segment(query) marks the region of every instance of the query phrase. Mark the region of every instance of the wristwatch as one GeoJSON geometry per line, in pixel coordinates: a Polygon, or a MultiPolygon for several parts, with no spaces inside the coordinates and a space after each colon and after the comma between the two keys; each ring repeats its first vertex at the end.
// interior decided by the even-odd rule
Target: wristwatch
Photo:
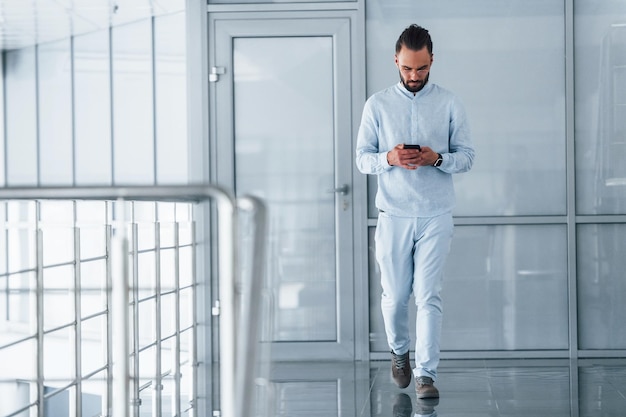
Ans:
{"type": "Polygon", "coordinates": [[[442,155],[438,153],[438,157],[436,161],[435,161],[433,165],[435,167],[440,167],[443,161],[442,155]]]}

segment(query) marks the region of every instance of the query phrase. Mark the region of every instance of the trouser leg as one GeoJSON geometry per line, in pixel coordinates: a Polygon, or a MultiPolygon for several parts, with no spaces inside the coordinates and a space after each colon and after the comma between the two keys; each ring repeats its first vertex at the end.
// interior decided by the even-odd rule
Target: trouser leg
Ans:
{"type": "Polygon", "coordinates": [[[442,301],[440,295],[445,264],[450,248],[453,231],[453,222],[451,213],[440,216],[423,220],[420,229],[419,237],[415,243],[413,258],[414,263],[413,292],[417,308],[416,327],[415,362],[414,377],[427,376],[436,379],[440,356],[440,344],[442,321],[442,301]]]}
{"type": "Polygon", "coordinates": [[[380,268],[382,292],[381,301],[381,307],[387,339],[390,348],[397,354],[402,355],[409,351],[410,345],[408,311],[408,305],[412,289],[413,273],[413,255],[412,251],[413,245],[413,219],[393,217],[380,213],[375,235],[376,249],[376,258],[380,268]]]}

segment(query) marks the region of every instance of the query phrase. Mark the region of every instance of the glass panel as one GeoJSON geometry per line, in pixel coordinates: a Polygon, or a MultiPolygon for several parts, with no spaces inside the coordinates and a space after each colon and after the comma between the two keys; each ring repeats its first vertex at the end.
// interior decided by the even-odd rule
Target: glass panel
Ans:
{"type": "Polygon", "coordinates": [[[114,27],[112,35],[113,45],[113,115],[114,129],[113,133],[114,143],[114,183],[119,184],[154,184],[154,144],[152,54],[152,29],[151,20],[145,20],[123,26],[114,27]]]}
{"type": "MultiPolygon", "coordinates": [[[[1,349],[0,350],[0,362],[2,365],[2,382],[6,382],[7,380],[36,381],[37,375],[36,364],[36,360],[24,360],[24,358],[36,358],[36,345],[35,338],[1,349]]],[[[0,339],[4,340],[4,335],[0,332],[0,339]]],[[[2,396],[3,402],[8,397],[2,396]]],[[[27,403],[21,404],[26,405],[27,403]]]]}
{"type": "Polygon", "coordinates": [[[38,82],[39,94],[38,101],[40,160],[40,177],[42,185],[73,185],[73,158],[72,105],[72,69],[70,39],[61,41],[40,45],[38,49],[38,82]]]}
{"type": "MultiPolygon", "coordinates": [[[[33,392],[33,397],[36,389],[36,385],[31,385],[30,383],[22,381],[12,381],[0,380],[0,398],[2,398],[2,402],[0,402],[0,416],[12,415],[16,417],[29,417],[30,415],[36,414],[36,406],[33,406],[25,411],[17,414],[12,414],[17,410],[21,409],[31,403],[31,388],[33,392]],[[31,414],[30,410],[34,410],[31,414]]],[[[2,355],[0,351],[0,358],[2,355]]]]}
{"type": "MultiPolygon", "coordinates": [[[[80,229],[80,255],[83,260],[98,257],[104,257],[106,254],[106,235],[107,231],[104,226],[82,226],[80,229]]],[[[104,224],[105,220],[103,217],[102,221],[104,224]]]]}
{"type": "Polygon", "coordinates": [[[168,294],[161,297],[161,338],[167,338],[175,333],[175,294],[168,294]]]}
{"type": "MultiPolygon", "coordinates": [[[[5,155],[6,142],[5,117],[0,117],[0,186],[6,186],[5,169],[5,164],[6,160],[5,155]]],[[[4,81],[0,85],[0,114],[5,115],[5,92],[4,81]]],[[[0,77],[3,81],[5,79],[4,62],[5,61],[4,54],[0,54],[0,77]]]]}
{"type": "Polygon", "coordinates": [[[193,246],[188,246],[180,248],[179,253],[180,262],[179,265],[179,284],[181,288],[187,287],[192,284],[193,280],[193,246]]]}
{"type": "Polygon", "coordinates": [[[186,183],[188,179],[187,115],[186,72],[186,48],[185,13],[180,13],[172,15],[155,18],[155,89],[156,123],[156,147],[157,183],[161,184],[174,183],[186,183]]]}
{"type": "MultiPolygon", "coordinates": [[[[434,45],[434,60],[430,80],[456,93],[466,106],[477,153],[475,164],[471,172],[454,176],[457,199],[456,215],[471,216],[520,215],[552,215],[566,213],[565,153],[565,70],[564,11],[563,0],[512,0],[504,2],[481,0],[471,2],[428,0],[419,2],[419,24],[430,30],[434,45]]],[[[399,81],[393,58],[395,42],[411,16],[416,16],[415,4],[409,1],[367,0],[366,5],[366,64],[368,96],[399,81]]],[[[590,60],[589,66],[598,60],[590,60]]]]}
{"type": "Polygon", "coordinates": [[[626,214],[626,110],[626,25],[626,4],[622,2],[600,2],[596,0],[575,0],[575,54],[575,119],[577,194],[577,212],[581,214],[626,214]]]}
{"type": "MultiPolygon", "coordinates": [[[[8,321],[15,323],[19,323],[30,324],[35,323],[36,317],[34,309],[35,301],[36,273],[32,272],[30,273],[14,274],[8,276],[8,292],[7,305],[8,321]]],[[[24,327],[18,327],[15,332],[5,334],[4,337],[12,337],[16,339],[33,334],[24,327]]]]}
{"type": "Polygon", "coordinates": [[[77,185],[109,185],[112,180],[111,106],[110,77],[110,53],[109,30],[102,30],[91,34],[74,37],[74,112],[76,181],[77,185]]]}
{"type": "Polygon", "coordinates": [[[193,314],[192,310],[193,304],[193,288],[188,288],[180,291],[180,329],[183,330],[188,328],[193,325],[193,314]]]}
{"type": "Polygon", "coordinates": [[[604,224],[602,225],[578,225],[578,248],[577,252],[578,268],[577,274],[578,280],[579,331],[579,348],[584,349],[626,349],[626,333],[615,329],[621,329],[626,319],[626,259],[626,224],[604,224]]]}
{"type": "Polygon", "coordinates": [[[97,260],[99,261],[81,262],[80,266],[81,280],[81,311],[83,318],[106,310],[106,260],[97,260]]]}
{"type": "Polygon", "coordinates": [[[333,41],[331,37],[268,37],[264,38],[235,38],[234,43],[234,73],[236,188],[238,195],[250,194],[261,198],[267,203],[269,220],[267,278],[276,302],[273,341],[336,341],[337,325],[334,194],[327,191],[334,187],[333,87],[333,41]]]}
{"type": "Polygon", "coordinates": [[[139,295],[140,299],[146,297],[155,295],[156,276],[155,267],[155,251],[140,253],[138,256],[138,275],[139,295]]]}
{"type": "Polygon", "coordinates": [[[6,136],[6,183],[11,186],[28,185],[37,185],[38,179],[38,171],[37,162],[38,154],[37,143],[36,64],[35,47],[24,48],[24,49],[8,51],[4,52],[5,68],[4,78],[5,88],[5,103],[11,103],[6,108],[5,122],[6,136]]]}
{"type": "Polygon", "coordinates": [[[106,402],[107,398],[106,372],[101,372],[82,382],[82,416],[92,416],[107,415],[108,411],[106,402]]]}
{"type": "Polygon", "coordinates": [[[181,334],[180,370],[181,374],[180,385],[180,408],[184,415],[186,410],[189,410],[193,396],[193,367],[190,358],[189,345],[188,341],[192,340],[192,335],[190,330],[181,334]]]}
{"type": "Polygon", "coordinates": [[[46,386],[58,388],[65,386],[74,379],[74,354],[75,356],[73,328],[65,328],[60,330],[50,333],[44,335],[44,383],[46,386]]]}
{"type": "Polygon", "coordinates": [[[617,416],[623,414],[624,406],[624,393],[626,390],[626,369],[621,361],[615,363],[606,365],[596,364],[592,366],[583,366],[579,368],[579,375],[578,379],[579,389],[579,416],[617,416]]]}
{"type": "MultiPolygon", "coordinates": [[[[208,4],[254,4],[283,3],[311,3],[313,0],[208,0],[208,4]]],[[[315,0],[316,3],[331,2],[356,2],[359,0],[315,0]]]]}
{"type": "Polygon", "coordinates": [[[43,247],[42,251],[44,266],[47,266],[64,262],[64,263],[74,261],[75,256],[74,251],[74,229],[68,227],[62,228],[63,227],[42,226],[42,237],[43,247]]]}
{"type": "MultiPolygon", "coordinates": [[[[442,295],[444,302],[444,318],[442,338],[442,350],[509,350],[532,349],[566,349],[568,345],[568,307],[566,226],[548,225],[524,225],[520,226],[457,226],[446,270],[442,295]]],[[[377,351],[388,351],[380,309],[380,296],[379,273],[375,265],[370,265],[370,308],[371,348],[377,351]]],[[[415,341],[415,306],[411,303],[410,318],[411,339],[415,341]]],[[[374,228],[370,228],[371,259],[374,252],[374,228]]]]}
{"type": "Polygon", "coordinates": [[[155,342],[155,334],[156,330],[155,319],[155,302],[153,298],[142,301],[138,304],[139,314],[139,326],[138,330],[139,344],[140,349],[155,342]]]}
{"type": "Polygon", "coordinates": [[[141,400],[140,413],[140,417],[149,417],[153,416],[153,402],[155,389],[154,384],[156,357],[156,348],[152,347],[139,353],[139,385],[142,389],[139,396],[141,400]]]}
{"type": "Polygon", "coordinates": [[[82,375],[88,374],[105,366],[107,361],[107,346],[106,342],[107,328],[107,316],[101,315],[82,322],[82,338],[81,343],[82,355],[81,359],[82,375]]]}
{"type": "Polygon", "coordinates": [[[50,417],[55,416],[62,417],[71,417],[70,408],[70,398],[73,398],[75,389],[73,388],[67,389],[60,392],[55,392],[59,387],[55,385],[53,386],[44,386],[44,395],[52,395],[45,398],[43,406],[43,413],[44,417],[50,417]]]}
{"type": "Polygon", "coordinates": [[[44,323],[44,331],[62,325],[66,325],[75,321],[74,297],[74,270],[73,266],[62,266],[64,267],[46,268],[43,272],[43,284],[44,294],[43,298],[44,308],[44,313],[43,317],[44,323]]]}

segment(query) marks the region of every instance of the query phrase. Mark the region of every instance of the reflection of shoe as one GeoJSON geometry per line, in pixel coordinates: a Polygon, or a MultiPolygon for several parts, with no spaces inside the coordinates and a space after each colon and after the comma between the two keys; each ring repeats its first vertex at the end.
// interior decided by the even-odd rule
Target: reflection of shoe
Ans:
{"type": "Polygon", "coordinates": [[[408,395],[404,393],[399,393],[401,394],[396,395],[394,399],[392,411],[392,417],[411,417],[412,411],[412,403],[411,399],[408,395]]]}
{"type": "Polygon", "coordinates": [[[439,404],[439,398],[426,398],[424,399],[417,399],[416,403],[416,407],[415,416],[430,416],[435,415],[435,406],[439,404]]]}
{"type": "Polygon", "coordinates": [[[431,398],[439,398],[439,392],[435,386],[434,387],[434,382],[432,378],[424,376],[416,378],[416,382],[415,385],[417,397],[418,399],[431,398]]]}
{"type": "Polygon", "coordinates": [[[411,370],[409,356],[409,351],[403,355],[398,355],[391,351],[392,359],[392,378],[398,387],[402,388],[406,388],[410,384],[412,371],[411,370]]]}

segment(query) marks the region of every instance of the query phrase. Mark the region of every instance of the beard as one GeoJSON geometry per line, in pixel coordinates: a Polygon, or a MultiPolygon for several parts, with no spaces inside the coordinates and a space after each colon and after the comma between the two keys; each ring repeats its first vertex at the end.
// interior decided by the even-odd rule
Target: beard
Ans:
{"type": "Polygon", "coordinates": [[[409,81],[408,82],[403,78],[401,73],[399,72],[401,82],[403,85],[409,92],[416,93],[423,89],[424,87],[427,83],[429,79],[429,72],[423,80],[409,81]]]}

